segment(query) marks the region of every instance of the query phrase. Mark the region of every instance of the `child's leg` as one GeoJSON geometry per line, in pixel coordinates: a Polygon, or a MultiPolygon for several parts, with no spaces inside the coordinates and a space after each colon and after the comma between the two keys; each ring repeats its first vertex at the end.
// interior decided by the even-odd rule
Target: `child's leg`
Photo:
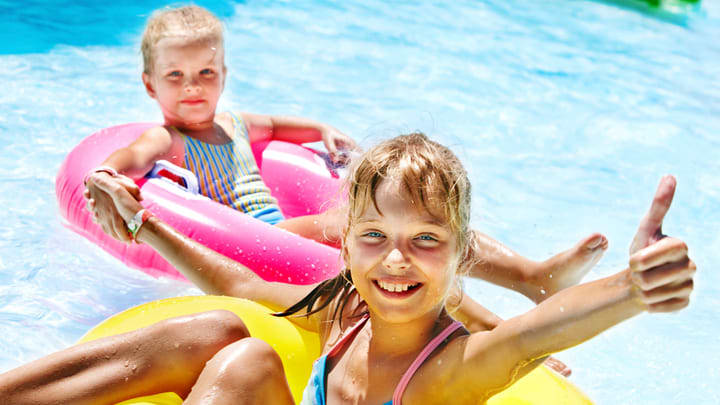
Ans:
{"type": "Polygon", "coordinates": [[[519,292],[537,303],[565,288],[577,284],[597,262],[607,248],[608,244],[607,239],[599,233],[592,234],[582,239],[573,247],[542,262],[536,262],[519,255],[497,241],[475,230],[475,251],[479,262],[471,270],[471,276],[483,279],[490,282],[519,292]]]}
{"type": "Polygon", "coordinates": [[[261,340],[253,338],[247,338],[234,343],[224,348],[209,361],[199,377],[190,394],[185,401],[185,405],[256,404],[294,404],[293,398],[284,374],[283,366],[280,358],[270,345],[261,340]]]}
{"type": "Polygon", "coordinates": [[[212,311],[205,313],[169,319],[139,330],[74,346],[0,375],[0,402],[16,404],[85,404],[114,403],[135,397],[173,391],[182,396],[187,395],[207,361],[225,346],[250,335],[245,326],[237,316],[227,311],[212,311]]]}

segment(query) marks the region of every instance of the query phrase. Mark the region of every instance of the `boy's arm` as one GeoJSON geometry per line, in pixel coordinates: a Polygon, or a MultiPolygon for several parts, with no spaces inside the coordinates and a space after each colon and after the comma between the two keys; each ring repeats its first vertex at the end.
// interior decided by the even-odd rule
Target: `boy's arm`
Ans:
{"type": "Polygon", "coordinates": [[[354,150],[357,146],[353,139],[329,125],[309,119],[301,117],[240,113],[247,126],[251,143],[268,140],[280,140],[299,144],[322,141],[333,159],[339,161],[342,151],[354,150]]]}

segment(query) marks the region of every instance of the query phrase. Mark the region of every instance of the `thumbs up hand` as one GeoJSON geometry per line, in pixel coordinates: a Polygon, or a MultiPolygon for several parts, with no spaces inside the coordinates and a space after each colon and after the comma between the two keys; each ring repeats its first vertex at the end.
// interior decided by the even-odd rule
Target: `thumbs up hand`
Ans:
{"type": "Polygon", "coordinates": [[[693,289],[693,276],[696,270],[695,264],[688,256],[688,248],[684,242],[676,238],[668,237],[662,233],[662,223],[674,196],[676,181],[674,177],[669,175],[662,177],[649,211],[641,221],[636,234],[630,246],[630,274],[638,301],[643,302],[648,312],[670,312],[680,310],[688,305],[690,295],[693,289]]]}

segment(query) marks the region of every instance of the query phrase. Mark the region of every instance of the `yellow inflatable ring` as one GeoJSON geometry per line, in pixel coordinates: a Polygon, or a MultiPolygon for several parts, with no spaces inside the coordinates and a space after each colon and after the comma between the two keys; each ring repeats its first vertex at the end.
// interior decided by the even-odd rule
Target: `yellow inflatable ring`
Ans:
{"type": "MultiPolygon", "coordinates": [[[[300,401],[304,387],[309,379],[313,361],[320,356],[320,343],[318,334],[302,329],[286,319],[269,316],[270,309],[251,301],[232,297],[214,296],[193,296],[159,300],[135,307],[110,317],[95,327],[80,339],[80,343],[104,337],[123,333],[142,328],[169,318],[218,309],[225,309],[233,312],[241,318],[252,335],[269,343],[281,357],[289,385],[296,402],[300,401]]],[[[173,393],[163,393],[122,402],[121,405],[177,405],[182,403],[181,397],[173,393]]]]}
{"type": "MultiPolygon", "coordinates": [[[[169,318],[218,309],[230,310],[242,318],[252,335],[269,343],[279,354],[282,359],[289,385],[296,403],[300,402],[303,390],[309,378],[313,361],[320,356],[320,343],[318,335],[296,326],[286,319],[269,316],[270,309],[251,301],[237,298],[214,296],[192,296],[166,299],[152,302],[132,308],[111,317],[99,324],[79,340],[83,342],[135,330],[169,318]]],[[[486,404],[490,405],[593,405],[591,401],[576,387],[565,378],[541,366],[504,391],[492,397],[486,404]]],[[[125,401],[117,405],[181,405],[182,399],[174,393],[164,393],[125,401]]]]}

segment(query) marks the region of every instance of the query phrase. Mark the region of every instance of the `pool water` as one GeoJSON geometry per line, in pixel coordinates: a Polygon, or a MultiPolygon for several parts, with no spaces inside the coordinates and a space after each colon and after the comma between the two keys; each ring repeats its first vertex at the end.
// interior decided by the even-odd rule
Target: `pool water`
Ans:
{"type": "MultiPolygon", "coordinates": [[[[687,241],[699,269],[692,305],[677,315],[643,315],[558,356],[574,369],[572,380],[600,404],[720,404],[718,336],[720,332],[720,274],[716,252],[720,251],[720,43],[720,4],[709,0],[685,14],[668,19],[642,13],[635,8],[594,1],[530,2],[515,0],[385,3],[383,1],[294,1],[200,2],[222,17],[227,27],[228,82],[220,108],[305,116],[329,122],[365,144],[417,128],[455,149],[469,169],[474,188],[473,225],[530,258],[541,259],[568,247],[592,231],[601,231],[610,239],[610,250],[586,279],[607,276],[625,267],[629,242],[662,174],[673,173],[678,177],[678,190],[664,230],[687,241]]],[[[93,325],[115,312],[154,299],[200,292],[183,282],[152,278],[129,268],[62,226],[54,196],[54,176],[65,155],[79,140],[98,129],[124,122],[161,120],[161,114],[140,86],[138,40],[146,16],[162,2],[125,4],[82,2],[59,6],[30,1],[21,7],[0,0],[0,77],[4,88],[0,95],[0,338],[0,372],[71,344],[93,325]]],[[[508,318],[532,307],[527,300],[513,293],[472,280],[467,283],[468,294],[508,318]]]]}

